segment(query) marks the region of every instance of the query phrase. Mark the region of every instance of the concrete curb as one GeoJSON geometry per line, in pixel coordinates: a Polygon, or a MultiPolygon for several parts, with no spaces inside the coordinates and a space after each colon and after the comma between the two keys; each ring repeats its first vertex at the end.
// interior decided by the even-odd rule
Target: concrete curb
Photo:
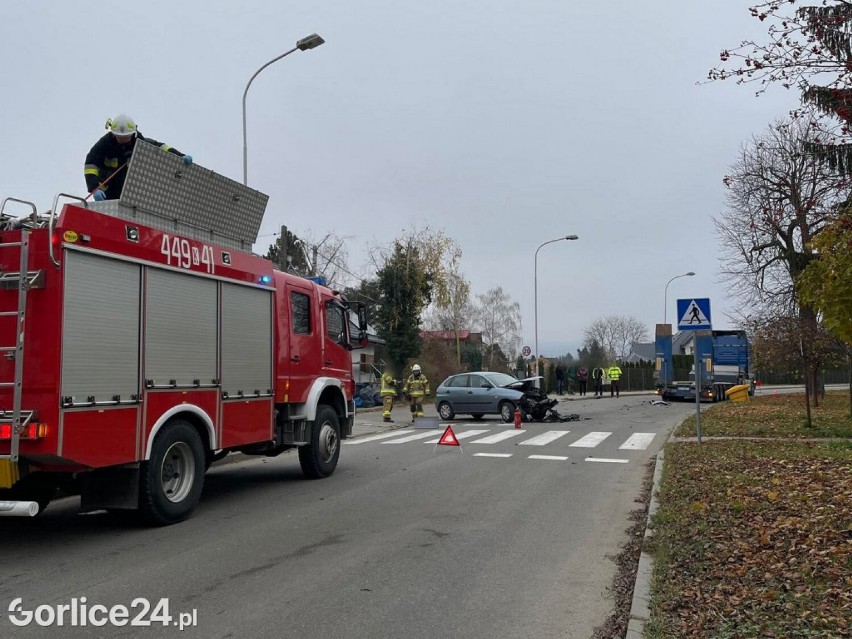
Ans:
{"type": "MultiPolygon", "coordinates": [[[[643,550],[640,555],[634,587],[631,607],[625,639],[642,639],[645,624],[650,618],[650,587],[654,564],[652,556],[643,550]]],[[[651,536],[650,523],[658,508],[658,501],[657,497],[662,475],[664,463],[664,449],[661,449],[656,457],[653,481],[644,537],[646,539],[651,536]]]]}

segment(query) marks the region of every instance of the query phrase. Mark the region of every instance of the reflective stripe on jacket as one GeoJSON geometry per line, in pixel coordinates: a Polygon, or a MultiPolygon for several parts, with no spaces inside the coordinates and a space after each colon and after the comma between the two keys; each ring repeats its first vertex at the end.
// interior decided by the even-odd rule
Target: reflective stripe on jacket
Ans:
{"type": "Polygon", "coordinates": [[[422,397],[430,394],[429,383],[426,377],[422,374],[418,377],[416,377],[412,374],[407,380],[403,389],[403,393],[415,397],[422,397]]]}
{"type": "Polygon", "coordinates": [[[380,395],[389,395],[396,396],[395,380],[388,374],[384,374],[381,379],[381,386],[380,395]]]}

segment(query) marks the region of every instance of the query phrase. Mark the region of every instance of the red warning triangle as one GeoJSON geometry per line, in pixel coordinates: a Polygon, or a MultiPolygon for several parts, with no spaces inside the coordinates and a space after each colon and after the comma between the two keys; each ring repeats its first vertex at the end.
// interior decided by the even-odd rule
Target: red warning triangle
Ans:
{"type": "Polygon", "coordinates": [[[446,429],[437,443],[438,445],[461,446],[453,430],[451,425],[448,425],[446,429]]]}

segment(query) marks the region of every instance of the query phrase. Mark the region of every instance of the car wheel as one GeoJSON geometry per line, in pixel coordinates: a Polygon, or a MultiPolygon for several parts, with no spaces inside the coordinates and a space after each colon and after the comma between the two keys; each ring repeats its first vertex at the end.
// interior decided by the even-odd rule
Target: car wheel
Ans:
{"type": "Polygon", "coordinates": [[[505,401],[501,403],[499,409],[501,418],[504,423],[508,423],[513,422],[515,409],[516,408],[514,403],[510,401],[505,401]]]}
{"type": "Polygon", "coordinates": [[[453,419],[455,415],[453,408],[449,402],[441,402],[438,408],[439,415],[442,419],[447,420],[453,419]]]}
{"type": "Polygon", "coordinates": [[[478,421],[482,419],[484,415],[483,413],[474,413],[476,414],[472,414],[473,419],[478,421]]]}

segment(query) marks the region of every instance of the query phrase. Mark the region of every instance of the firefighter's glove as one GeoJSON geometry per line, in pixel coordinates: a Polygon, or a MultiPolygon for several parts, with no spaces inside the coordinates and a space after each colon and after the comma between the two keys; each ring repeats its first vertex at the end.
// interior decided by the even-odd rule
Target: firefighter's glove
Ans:
{"type": "Polygon", "coordinates": [[[95,201],[102,201],[106,200],[106,195],[104,191],[100,189],[96,189],[93,195],[95,201]]]}
{"type": "Polygon", "coordinates": [[[191,165],[193,161],[192,156],[187,154],[183,156],[183,161],[184,161],[186,165],[191,165]]]}

